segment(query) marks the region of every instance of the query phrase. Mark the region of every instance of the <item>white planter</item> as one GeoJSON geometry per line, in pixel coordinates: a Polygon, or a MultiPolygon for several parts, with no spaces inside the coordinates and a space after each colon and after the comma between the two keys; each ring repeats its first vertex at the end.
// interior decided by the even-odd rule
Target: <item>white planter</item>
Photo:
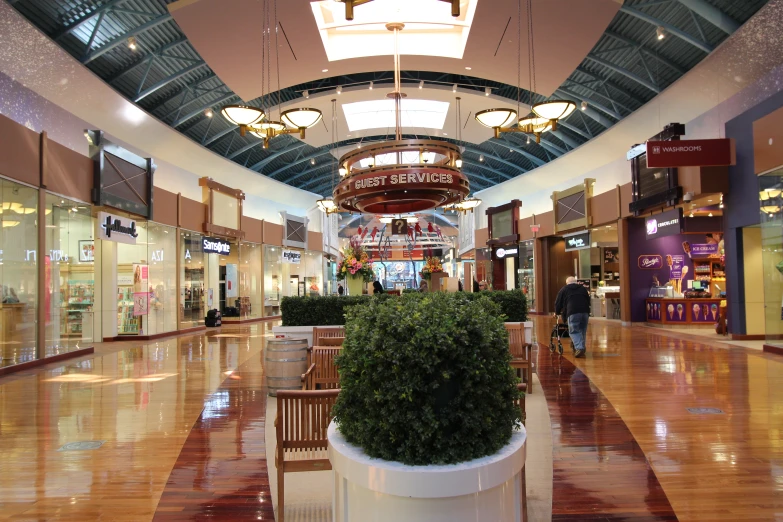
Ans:
{"type": "Polygon", "coordinates": [[[403,520],[407,522],[517,522],[522,520],[521,505],[522,484],[521,476],[526,454],[526,433],[524,428],[514,432],[511,441],[496,454],[472,461],[451,465],[413,466],[368,457],[361,449],[347,443],[332,422],[328,430],[329,457],[334,473],[333,518],[334,522],[397,522],[403,520]]]}
{"type": "MultiPolygon", "coordinates": [[[[291,327],[275,326],[271,329],[276,338],[284,337],[289,338],[307,339],[309,347],[313,345],[313,330],[314,326],[297,326],[291,327]]],[[[339,326],[322,326],[322,328],[336,328],[339,326]]]]}

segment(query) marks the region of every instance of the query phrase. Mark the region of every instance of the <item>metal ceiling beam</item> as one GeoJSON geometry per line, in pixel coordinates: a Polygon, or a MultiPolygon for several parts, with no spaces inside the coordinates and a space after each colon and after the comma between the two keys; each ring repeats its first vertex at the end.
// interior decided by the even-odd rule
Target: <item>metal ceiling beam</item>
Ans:
{"type": "Polygon", "coordinates": [[[204,105],[197,109],[193,110],[185,115],[180,117],[170,125],[173,127],[176,127],[188,120],[204,112],[207,108],[211,108],[215,105],[222,103],[238,96],[232,93],[233,94],[225,95],[204,105]]]}
{"type": "Polygon", "coordinates": [[[137,103],[146,97],[184,76],[198,69],[207,65],[203,60],[202,62],[193,64],[172,74],[140,92],[133,101],[137,103]]]}
{"type": "Polygon", "coordinates": [[[604,112],[608,115],[613,117],[619,120],[623,119],[623,115],[616,111],[594,100],[564,88],[558,88],[555,92],[559,94],[564,98],[575,98],[579,101],[586,101],[591,106],[604,112]]]}
{"type": "Polygon", "coordinates": [[[695,47],[709,54],[715,49],[707,43],[700,40],[678,28],[653,16],[628,6],[624,5],[620,9],[621,12],[647,22],[653,25],[662,27],[667,32],[681,39],[695,47]]]}
{"type": "Polygon", "coordinates": [[[677,65],[663,57],[655,50],[649,49],[642,43],[637,42],[611,30],[606,30],[604,34],[614,39],[633,46],[643,52],[648,56],[656,60],[677,72],[679,75],[683,75],[687,72],[677,65]]]}
{"type": "Polygon", "coordinates": [[[173,19],[171,15],[167,13],[128,31],[118,36],[100,48],[88,54],[81,60],[83,64],[87,64],[117,47],[126,43],[128,38],[137,36],[152,28],[167,22],[173,19]]]}
{"type": "Polygon", "coordinates": [[[716,7],[703,0],[677,0],[684,6],[700,16],[730,36],[732,34],[742,25],[716,7]]]}
{"type": "Polygon", "coordinates": [[[155,58],[159,56],[164,52],[174,48],[189,41],[186,37],[182,37],[153,51],[137,62],[130,66],[120,71],[113,76],[106,80],[108,84],[113,82],[139,67],[146,64],[155,58]]]}
{"type": "MultiPolygon", "coordinates": [[[[279,174],[285,171],[294,166],[302,163],[319,157],[331,153],[331,148],[327,149],[322,149],[316,152],[305,157],[299,159],[278,169],[267,175],[269,177],[273,179],[279,174]]],[[[287,184],[298,178],[302,175],[298,175],[285,181],[287,184]]]]}
{"type": "MultiPolygon", "coordinates": [[[[202,142],[203,146],[207,147],[221,138],[234,131],[238,129],[238,126],[233,126],[233,125],[219,132],[213,136],[208,140],[202,142]]],[[[214,121],[214,115],[213,118],[214,121]]]]}
{"type": "Polygon", "coordinates": [[[129,0],[112,0],[79,19],[78,19],[68,26],[62,29],[51,37],[55,40],[58,40],[70,33],[77,28],[97,15],[103,14],[114,7],[128,1],[129,0]]]}
{"type": "Polygon", "coordinates": [[[179,105],[161,117],[160,119],[165,120],[171,116],[176,114],[178,115],[184,107],[203,100],[211,95],[218,94],[226,95],[232,92],[222,90],[225,86],[221,86],[208,91],[190,100],[185,101],[185,96],[193,92],[189,89],[185,89],[180,93],[184,93],[183,99],[181,100],[179,105]]]}
{"type": "Polygon", "coordinates": [[[660,90],[658,86],[628,70],[604,59],[591,55],[587,55],[585,58],[596,63],[612,70],[640,84],[658,94],[660,90]]]}
{"type": "Polygon", "coordinates": [[[488,143],[508,148],[522,155],[529,160],[536,166],[542,166],[547,162],[529,152],[519,148],[516,145],[516,143],[507,141],[500,139],[497,141],[492,141],[496,138],[491,138],[486,142],[488,143]]]}
{"type": "Polygon", "coordinates": [[[529,170],[523,166],[496,156],[491,153],[483,151],[474,147],[469,146],[465,146],[465,151],[473,153],[477,155],[484,155],[485,157],[497,162],[501,163],[515,170],[521,170],[522,172],[526,172],[529,170]]]}
{"type": "Polygon", "coordinates": [[[566,82],[568,82],[573,85],[567,85],[564,83],[561,89],[568,87],[578,87],[604,99],[608,100],[614,105],[622,108],[631,113],[635,110],[622,103],[618,101],[613,99],[609,94],[603,93],[583,84],[567,78],[566,82]]]}
{"type": "Polygon", "coordinates": [[[287,145],[281,149],[274,152],[270,155],[250,167],[251,170],[258,171],[266,165],[277,158],[282,155],[299,149],[307,145],[304,141],[290,146],[287,145]]]}
{"type": "MultiPolygon", "coordinates": [[[[487,170],[493,173],[498,176],[504,180],[512,179],[512,176],[498,170],[486,164],[486,162],[476,162],[472,160],[466,159],[463,156],[463,165],[468,165],[473,167],[487,170]]],[[[493,182],[497,184],[497,181],[493,182]]]]}
{"type": "Polygon", "coordinates": [[[232,160],[243,153],[259,145],[263,144],[262,140],[259,139],[247,144],[236,151],[227,156],[228,159],[232,160]]]}
{"type": "MultiPolygon", "coordinates": [[[[558,129],[557,131],[551,131],[554,136],[558,137],[562,141],[572,148],[576,148],[581,145],[581,144],[558,129]]],[[[564,126],[563,122],[559,122],[557,126],[564,126]]]]}
{"type": "Polygon", "coordinates": [[[638,103],[640,106],[645,104],[649,99],[640,99],[634,94],[615,83],[598,73],[590,71],[579,65],[574,71],[584,74],[601,82],[608,87],[624,95],[638,103]]]}
{"type": "MultiPolygon", "coordinates": [[[[588,140],[593,138],[583,130],[567,122],[563,121],[558,121],[558,125],[570,130],[575,133],[578,134],[588,140]]],[[[572,114],[576,114],[576,111],[573,113],[572,114]]]]}

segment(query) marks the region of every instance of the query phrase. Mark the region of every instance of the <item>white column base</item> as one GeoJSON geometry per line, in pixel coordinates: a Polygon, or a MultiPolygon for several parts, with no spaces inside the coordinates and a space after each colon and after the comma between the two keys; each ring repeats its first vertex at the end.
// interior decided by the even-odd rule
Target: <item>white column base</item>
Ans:
{"type": "Polygon", "coordinates": [[[333,522],[388,522],[404,520],[408,522],[517,522],[522,520],[522,487],[521,478],[526,452],[526,434],[524,428],[515,431],[509,444],[493,455],[460,464],[436,466],[410,466],[399,463],[369,458],[361,449],[347,443],[332,422],[328,430],[329,456],[334,471],[333,522]]]}

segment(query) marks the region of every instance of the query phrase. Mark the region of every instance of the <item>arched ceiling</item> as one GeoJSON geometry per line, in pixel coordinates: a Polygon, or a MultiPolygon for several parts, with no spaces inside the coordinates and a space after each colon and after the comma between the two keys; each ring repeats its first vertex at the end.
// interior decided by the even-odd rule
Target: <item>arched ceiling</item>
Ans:
{"type": "MultiPolygon", "coordinates": [[[[551,31],[536,30],[536,102],[552,97],[588,102],[587,111],[575,111],[556,132],[544,134],[541,144],[528,143],[523,134],[505,134],[497,140],[473,119],[474,109],[517,104],[516,69],[516,45],[504,43],[510,34],[516,34],[516,2],[507,0],[479,0],[463,60],[402,56],[402,84],[411,97],[449,101],[449,111],[442,129],[404,128],[408,137],[456,140],[455,96],[462,97],[462,144],[466,149],[463,169],[477,191],[534,169],[588,141],[642,106],[696,65],[767,2],[764,0],[601,0],[582,2],[559,0],[560,14],[577,39],[571,48],[569,30],[551,31]],[[569,4],[601,5],[596,17],[582,17],[585,27],[577,27],[562,8],[569,4]],[[566,72],[540,58],[550,53],[568,62],[566,72]],[[617,13],[599,30],[594,26],[609,9],[617,13]],[[497,46],[498,60],[484,56],[488,48],[497,46]],[[655,28],[663,27],[667,38],[658,41],[655,28]],[[502,15],[485,11],[490,2],[502,15]],[[497,23],[508,26],[504,39],[497,23]]],[[[6,0],[77,59],[138,106],[207,148],[255,171],[300,188],[323,194],[330,192],[334,166],[333,155],[348,147],[388,138],[393,129],[348,130],[341,106],[338,151],[333,150],[325,125],[311,129],[304,141],[292,136],[276,137],[266,150],[256,138],[244,136],[218,114],[222,106],[244,100],[212,68],[204,59],[212,47],[224,58],[213,63],[243,92],[253,92],[254,77],[238,75],[225,64],[241,64],[246,71],[260,45],[260,31],[246,47],[232,40],[238,32],[214,19],[204,20],[190,12],[204,36],[192,43],[176,21],[187,9],[175,9],[169,0],[6,0]],[[128,48],[128,38],[135,37],[137,49],[128,48]]],[[[393,83],[390,56],[328,62],[329,73],[320,72],[324,52],[306,0],[277,0],[287,41],[280,44],[280,65],[291,69],[281,74],[283,88],[268,97],[244,101],[265,108],[279,101],[285,106],[318,106],[328,120],[332,97],[341,104],[384,96],[393,83]],[[287,9],[299,6],[298,17],[285,26],[287,9]]],[[[534,0],[534,20],[545,17],[547,0],[534,0]]],[[[216,0],[188,0],[187,4],[206,8],[216,0]]],[[[529,93],[523,88],[520,99],[527,101],[529,93]]],[[[524,47],[521,68],[526,69],[524,47]]]]}

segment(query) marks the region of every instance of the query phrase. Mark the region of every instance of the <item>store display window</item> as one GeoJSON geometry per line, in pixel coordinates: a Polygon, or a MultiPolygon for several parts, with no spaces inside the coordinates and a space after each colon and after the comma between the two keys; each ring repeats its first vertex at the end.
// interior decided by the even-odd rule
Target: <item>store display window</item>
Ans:
{"type": "Polygon", "coordinates": [[[94,341],[95,321],[95,263],[94,222],[89,205],[47,193],[45,216],[45,250],[42,257],[46,265],[45,282],[46,286],[45,345],[46,355],[50,356],[78,349],[94,341]]]}
{"type": "Polygon", "coordinates": [[[279,305],[282,294],[282,248],[266,245],[264,249],[263,264],[264,268],[263,272],[264,280],[263,292],[264,312],[264,316],[267,317],[280,315],[279,305]]]}
{"type": "Polygon", "coordinates": [[[37,270],[38,254],[37,250],[38,190],[6,180],[0,180],[0,276],[2,283],[2,301],[0,305],[0,350],[2,358],[0,366],[6,366],[34,360],[36,356],[37,304],[37,270]]]}
{"type": "Polygon", "coordinates": [[[323,285],[324,265],[323,254],[319,252],[306,251],[303,258],[305,265],[305,279],[306,295],[313,296],[323,295],[323,285]]]}
{"type": "Polygon", "coordinates": [[[262,298],[261,287],[262,265],[262,245],[244,242],[239,244],[239,309],[240,317],[244,319],[262,317],[262,298]]]}
{"type": "Polygon", "coordinates": [[[535,311],[535,288],[534,251],[534,240],[521,242],[519,248],[519,259],[518,284],[526,298],[529,311],[535,311]]]}
{"type": "Polygon", "coordinates": [[[177,327],[176,272],[176,228],[150,222],[136,221],[137,236],[135,245],[123,243],[117,243],[118,335],[152,335],[176,331],[177,327]]]}
{"type": "Polygon", "coordinates": [[[190,328],[203,325],[206,312],[205,295],[206,297],[205,258],[203,247],[203,234],[189,231],[180,231],[180,320],[179,318],[181,328],[190,328]]]}
{"type": "Polygon", "coordinates": [[[765,344],[779,348],[783,346],[783,212],[783,169],[779,169],[759,178],[761,256],[763,265],[764,318],[765,344]]]}

